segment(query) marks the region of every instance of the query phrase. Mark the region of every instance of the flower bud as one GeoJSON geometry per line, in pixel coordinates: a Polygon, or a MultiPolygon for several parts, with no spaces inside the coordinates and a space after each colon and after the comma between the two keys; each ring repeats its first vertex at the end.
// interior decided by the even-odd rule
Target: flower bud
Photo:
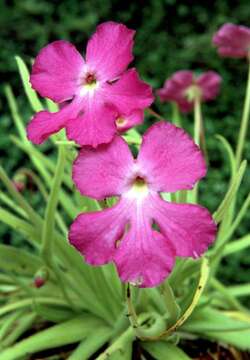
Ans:
{"type": "Polygon", "coordinates": [[[34,277],[33,283],[34,285],[34,287],[39,288],[43,286],[47,281],[49,277],[49,274],[47,269],[46,268],[42,268],[38,270],[34,277]]]}

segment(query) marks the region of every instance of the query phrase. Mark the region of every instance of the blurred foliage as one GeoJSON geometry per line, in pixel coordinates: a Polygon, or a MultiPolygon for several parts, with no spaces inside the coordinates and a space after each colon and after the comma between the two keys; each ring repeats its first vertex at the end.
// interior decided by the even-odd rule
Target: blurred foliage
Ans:
{"type": "MultiPolygon", "coordinates": [[[[235,146],[238,131],[245,88],[247,66],[244,60],[220,59],[211,43],[212,34],[225,22],[249,25],[250,9],[248,0],[234,1],[218,0],[201,4],[198,0],[183,1],[167,0],[141,0],[129,2],[122,2],[118,0],[97,0],[85,1],[73,0],[55,1],[43,0],[38,1],[32,0],[1,0],[0,5],[0,39],[1,43],[0,62],[1,80],[12,85],[19,100],[20,108],[28,121],[30,115],[26,109],[23,93],[14,58],[17,53],[28,63],[46,43],[58,39],[66,39],[72,41],[82,53],[85,49],[86,42],[98,23],[108,20],[120,21],[137,30],[135,49],[135,65],[144,79],[156,89],[175,71],[182,69],[194,69],[198,71],[215,70],[223,77],[223,84],[219,98],[211,104],[203,106],[207,138],[207,143],[210,156],[210,168],[207,178],[201,185],[202,201],[210,210],[214,210],[225,191],[225,185],[228,179],[229,172],[225,157],[214,135],[220,132],[235,146]]],[[[1,161],[9,174],[14,174],[16,169],[25,165],[25,160],[16,148],[10,148],[10,140],[6,135],[12,132],[13,125],[2,89],[1,91],[2,98],[0,104],[1,117],[0,128],[0,143],[1,161]]],[[[223,277],[230,282],[237,272],[240,279],[250,278],[244,268],[250,264],[249,254],[240,254],[223,268],[223,277]]],[[[155,108],[167,118],[171,117],[170,106],[160,104],[157,99],[155,108]]],[[[236,235],[243,236],[249,229],[250,213],[236,235]]],[[[250,183],[249,171],[245,178],[241,198],[245,197],[248,190],[246,185],[250,183]]],[[[192,116],[184,118],[184,126],[190,131],[192,124],[192,116]]],[[[245,147],[245,154],[250,160],[250,140],[245,147]]],[[[1,228],[0,237],[7,229],[1,228]]]]}

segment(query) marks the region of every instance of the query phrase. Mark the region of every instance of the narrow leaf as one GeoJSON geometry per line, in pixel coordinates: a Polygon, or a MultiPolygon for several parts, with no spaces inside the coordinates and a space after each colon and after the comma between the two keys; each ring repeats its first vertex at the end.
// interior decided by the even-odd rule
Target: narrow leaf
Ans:
{"type": "Polygon", "coordinates": [[[27,338],[23,340],[11,347],[2,352],[1,356],[1,360],[13,360],[17,359],[21,357],[32,355],[37,352],[62,346],[75,343],[83,339],[90,334],[94,336],[96,328],[103,326],[103,322],[93,316],[83,315],[76,318],[57,325],[51,327],[45,330],[39,332],[34,335],[27,338]]]}
{"type": "Polygon", "coordinates": [[[220,311],[210,308],[205,308],[203,309],[196,310],[186,323],[183,326],[183,330],[186,331],[199,334],[202,337],[223,342],[229,345],[232,345],[240,349],[245,350],[250,350],[250,344],[249,340],[250,336],[250,322],[237,320],[235,317],[231,316],[225,312],[220,311]]]}
{"type": "Polygon", "coordinates": [[[250,247],[250,235],[246,235],[240,239],[233,241],[226,245],[225,249],[223,253],[223,256],[227,256],[231,254],[236,252],[241,251],[249,247],[250,247]]]}
{"type": "Polygon", "coordinates": [[[164,360],[168,359],[175,360],[192,360],[184,353],[185,352],[176,346],[168,342],[160,341],[156,341],[158,342],[142,342],[141,345],[147,352],[157,360],[164,360]]]}
{"type": "Polygon", "coordinates": [[[8,245],[0,244],[0,269],[9,272],[13,272],[24,275],[34,275],[37,270],[38,269],[43,266],[43,263],[38,256],[33,255],[22,249],[17,248],[8,245]]]}
{"type": "Polygon", "coordinates": [[[235,178],[228,190],[222,202],[217,210],[214,214],[214,219],[218,224],[222,220],[224,215],[229,208],[234,199],[236,195],[241,182],[246,169],[247,162],[243,161],[235,178]]]}
{"type": "Polygon", "coordinates": [[[18,56],[15,56],[19,72],[21,77],[25,92],[32,108],[35,112],[37,112],[43,110],[43,107],[36,93],[32,88],[29,80],[30,76],[28,69],[26,65],[22,59],[18,56]]]}

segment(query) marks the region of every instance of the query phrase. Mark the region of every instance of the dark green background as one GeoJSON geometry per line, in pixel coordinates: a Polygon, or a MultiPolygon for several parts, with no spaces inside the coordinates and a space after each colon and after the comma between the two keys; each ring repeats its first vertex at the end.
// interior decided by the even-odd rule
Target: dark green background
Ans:
{"type": "MultiPolygon", "coordinates": [[[[235,145],[240,121],[246,81],[247,65],[245,60],[222,59],[218,57],[216,51],[211,44],[212,35],[224,22],[250,25],[250,5],[248,0],[234,1],[217,0],[204,5],[199,1],[150,0],[129,2],[112,0],[93,0],[89,1],[69,0],[60,1],[36,0],[0,1],[0,68],[2,83],[11,83],[23,115],[27,122],[31,114],[24,97],[14,58],[18,54],[28,63],[46,43],[58,39],[66,39],[72,41],[82,53],[85,49],[86,42],[98,23],[108,20],[119,21],[136,30],[135,59],[134,64],[138,69],[143,79],[147,81],[156,89],[163,85],[164,80],[177,70],[184,69],[193,69],[199,72],[214,69],[224,78],[220,96],[214,102],[204,105],[203,109],[210,157],[210,166],[208,176],[201,186],[201,201],[212,211],[216,208],[226,189],[229,173],[228,165],[214,134],[219,133],[227,138],[233,146],[235,145]]],[[[15,132],[7,107],[1,86],[0,152],[2,164],[11,176],[26,161],[20,151],[10,146],[8,134],[15,132]]],[[[226,281],[248,281],[250,273],[245,269],[250,263],[250,255],[248,251],[226,259],[221,271],[226,281]]],[[[160,104],[157,100],[154,106],[155,110],[161,112],[166,118],[170,118],[170,106],[160,104]]],[[[243,200],[249,190],[250,175],[248,170],[240,195],[239,203],[243,200]]],[[[249,229],[250,213],[242,224],[236,236],[243,236],[249,229]]],[[[183,125],[190,131],[192,124],[192,116],[185,116],[183,125]]],[[[245,156],[250,159],[250,141],[248,140],[245,150],[245,156]]],[[[9,238],[6,228],[1,225],[0,236],[9,238]]]]}

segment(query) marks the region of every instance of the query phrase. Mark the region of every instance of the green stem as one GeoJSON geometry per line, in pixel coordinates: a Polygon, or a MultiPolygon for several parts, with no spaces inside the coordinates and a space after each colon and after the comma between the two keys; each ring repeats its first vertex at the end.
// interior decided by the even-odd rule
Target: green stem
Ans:
{"type": "Polygon", "coordinates": [[[247,132],[249,116],[250,112],[250,60],[249,62],[248,76],[247,85],[245,99],[244,104],[242,117],[240,130],[238,140],[236,151],[236,160],[237,168],[240,164],[241,160],[244,146],[247,132]]]}
{"type": "MultiPolygon", "coordinates": [[[[197,145],[200,146],[201,134],[202,126],[202,122],[201,103],[200,97],[198,94],[194,99],[194,140],[197,145]]],[[[197,203],[198,199],[198,185],[197,183],[192,191],[192,201],[190,202],[197,203]]]]}
{"type": "Polygon", "coordinates": [[[54,249],[53,248],[55,236],[54,232],[55,222],[55,216],[58,203],[59,199],[60,188],[62,183],[63,178],[63,174],[66,160],[65,153],[65,149],[64,145],[59,145],[59,154],[54,177],[51,189],[45,214],[45,218],[42,233],[41,255],[44,261],[49,268],[52,268],[61,287],[62,292],[64,296],[70,305],[74,307],[74,305],[71,300],[66,291],[64,284],[64,280],[62,274],[59,269],[54,259],[53,254],[54,249]]]}
{"type": "Polygon", "coordinates": [[[172,105],[172,120],[173,124],[177,125],[176,126],[181,128],[182,127],[182,123],[180,113],[179,108],[177,103],[173,102],[172,105]]]}
{"type": "Polygon", "coordinates": [[[139,326],[137,317],[136,312],[133,305],[131,297],[131,288],[129,282],[127,285],[126,294],[126,298],[128,313],[128,317],[130,321],[131,325],[134,329],[138,328],[138,326],[139,326]]]}
{"type": "Polygon", "coordinates": [[[61,185],[63,176],[63,172],[65,164],[65,149],[63,145],[59,145],[59,155],[52,186],[47,205],[44,224],[42,232],[42,236],[41,255],[50,266],[53,250],[54,228],[55,222],[55,218],[54,214],[55,214],[58,203],[59,197],[59,192],[61,185]]]}
{"type": "Polygon", "coordinates": [[[161,120],[165,120],[162,116],[157,113],[157,112],[150,108],[147,108],[146,111],[151,115],[161,121],[161,120]]]}
{"type": "Polygon", "coordinates": [[[200,146],[200,141],[202,125],[202,118],[201,107],[201,103],[200,96],[196,96],[194,99],[194,140],[197,145],[200,146]]]}

